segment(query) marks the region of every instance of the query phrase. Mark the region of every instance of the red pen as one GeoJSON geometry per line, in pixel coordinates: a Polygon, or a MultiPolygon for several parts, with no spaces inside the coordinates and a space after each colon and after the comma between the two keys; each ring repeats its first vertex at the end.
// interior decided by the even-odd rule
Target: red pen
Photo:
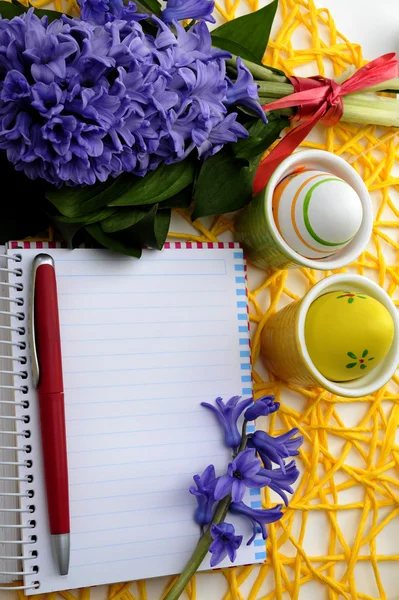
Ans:
{"type": "Polygon", "coordinates": [[[30,334],[32,359],[33,381],[38,393],[43,455],[47,500],[50,531],[54,556],[60,575],[67,575],[69,568],[70,546],[70,528],[67,454],[64,397],[61,348],[56,280],[54,262],[52,256],[45,254],[39,254],[33,259],[32,272],[32,292],[30,312],[30,334]]]}

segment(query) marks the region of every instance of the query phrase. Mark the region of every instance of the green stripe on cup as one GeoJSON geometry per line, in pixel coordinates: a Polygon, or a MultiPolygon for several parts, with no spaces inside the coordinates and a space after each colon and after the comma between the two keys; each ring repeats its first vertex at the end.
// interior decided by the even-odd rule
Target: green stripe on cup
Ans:
{"type": "Polygon", "coordinates": [[[310,223],[308,214],[308,210],[310,202],[313,192],[317,187],[326,182],[333,181],[337,181],[345,183],[346,185],[350,185],[338,178],[326,178],[314,184],[308,191],[305,197],[303,207],[303,217],[306,229],[311,237],[320,244],[325,246],[332,247],[344,245],[351,241],[352,238],[346,241],[338,243],[334,243],[326,241],[319,237],[313,229],[310,223]]]}

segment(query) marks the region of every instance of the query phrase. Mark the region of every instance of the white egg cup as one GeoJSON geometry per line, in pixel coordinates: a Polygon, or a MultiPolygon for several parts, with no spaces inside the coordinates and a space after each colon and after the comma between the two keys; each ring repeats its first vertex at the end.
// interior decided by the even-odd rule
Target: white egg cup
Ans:
{"type": "Polygon", "coordinates": [[[399,313],[392,300],[382,288],[372,281],[360,275],[340,274],[328,277],[320,281],[306,294],[302,300],[292,303],[271,317],[262,335],[262,356],[267,368],[277,374],[281,379],[302,385],[317,385],[336,395],[344,397],[361,397],[369,395],[380,389],[391,379],[399,365],[399,313]],[[310,357],[305,340],[305,324],[308,311],[312,303],[319,297],[331,292],[341,291],[346,289],[372,297],[383,305],[391,315],[394,325],[394,337],[392,345],[387,355],[376,367],[366,374],[356,379],[344,382],[335,382],[324,377],[316,367],[310,357]]]}
{"type": "Polygon", "coordinates": [[[373,216],[371,200],[365,184],[353,167],[342,158],[326,151],[309,149],[296,152],[283,161],[273,173],[265,189],[257,195],[239,217],[236,223],[236,238],[242,244],[247,257],[254,264],[262,268],[290,268],[305,267],[318,270],[332,270],[339,269],[355,261],[365,249],[371,236],[373,224],[373,216]],[[274,220],[272,202],[275,188],[286,176],[303,166],[307,169],[330,173],[344,180],[356,191],[362,204],[363,216],[359,230],[352,240],[345,246],[330,256],[318,259],[306,258],[298,253],[290,247],[279,232],[274,220]]]}

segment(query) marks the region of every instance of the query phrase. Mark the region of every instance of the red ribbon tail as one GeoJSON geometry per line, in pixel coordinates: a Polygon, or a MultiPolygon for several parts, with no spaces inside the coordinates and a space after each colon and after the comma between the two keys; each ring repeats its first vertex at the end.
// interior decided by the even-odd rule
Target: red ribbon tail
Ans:
{"type": "Polygon", "coordinates": [[[277,145],[270,153],[260,164],[256,172],[253,185],[253,189],[254,195],[258,194],[261,190],[265,188],[271,176],[280,163],[291,154],[295,149],[308,135],[322,115],[321,111],[317,111],[313,118],[299,125],[290,131],[277,145]]]}

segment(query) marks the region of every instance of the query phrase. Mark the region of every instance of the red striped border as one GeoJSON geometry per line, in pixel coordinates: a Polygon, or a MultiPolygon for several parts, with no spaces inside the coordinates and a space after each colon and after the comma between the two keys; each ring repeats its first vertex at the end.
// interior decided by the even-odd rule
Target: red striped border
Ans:
{"type": "Polygon", "coordinates": [[[12,241],[7,244],[10,249],[21,249],[19,248],[28,249],[50,249],[63,248],[67,248],[67,245],[65,243],[57,242],[27,241],[12,241]]]}
{"type": "Polygon", "coordinates": [[[164,245],[164,249],[225,249],[229,248],[232,249],[241,247],[239,243],[231,242],[175,242],[166,242],[164,245]]]}
{"type": "MultiPolygon", "coordinates": [[[[233,249],[241,247],[239,243],[231,242],[166,242],[163,249],[233,249]]],[[[66,244],[60,242],[20,241],[12,241],[8,243],[11,249],[22,248],[26,249],[59,248],[67,248],[66,244]]],[[[248,270],[245,264],[244,271],[248,270]]]]}

